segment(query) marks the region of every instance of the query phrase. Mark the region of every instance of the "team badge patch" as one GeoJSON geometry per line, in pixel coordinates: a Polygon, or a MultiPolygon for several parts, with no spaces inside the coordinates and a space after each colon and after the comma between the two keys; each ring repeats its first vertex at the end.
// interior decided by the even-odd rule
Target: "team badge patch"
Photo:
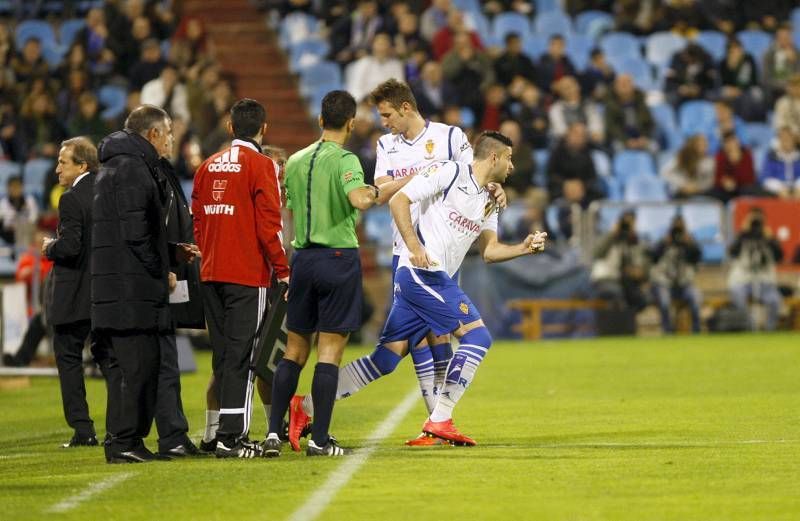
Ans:
{"type": "Polygon", "coordinates": [[[462,302],[462,303],[459,304],[459,308],[462,313],[466,315],[469,313],[469,309],[467,304],[462,302]]]}
{"type": "Polygon", "coordinates": [[[427,154],[424,159],[433,159],[434,157],[433,153],[435,145],[434,140],[430,139],[425,143],[425,147],[427,154]]]}
{"type": "Polygon", "coordinates": [[[344,174],[343,178],[346,183],[348,183],[352,181],[353,179],[353,174],[352,172],[348,172],[344,174]]]}

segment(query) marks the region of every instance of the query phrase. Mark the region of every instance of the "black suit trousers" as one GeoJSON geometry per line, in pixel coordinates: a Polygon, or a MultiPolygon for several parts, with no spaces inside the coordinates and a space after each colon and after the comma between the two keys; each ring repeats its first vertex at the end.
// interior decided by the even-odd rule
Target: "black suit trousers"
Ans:
{"type": "Polygon", "coordinates": [[[181,395],[181,388],[176,339],[173,334],[159,336],[160,344],[160,367],[158,379],[158,393],[156,401],[155,420],[159,438],[158,442],[159,450],[166,451],[184,442],[187,437],[188,423],[183,410],[181,395]]]}

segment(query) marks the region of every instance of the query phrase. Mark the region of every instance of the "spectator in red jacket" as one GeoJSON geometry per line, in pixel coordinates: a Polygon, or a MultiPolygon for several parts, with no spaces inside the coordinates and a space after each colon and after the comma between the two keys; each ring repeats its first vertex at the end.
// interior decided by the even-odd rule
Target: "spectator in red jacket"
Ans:
{"type": "Polygon", "coordinates": [[[752,155],[749,149],[743,146],[734,132],[728,132],[723,135],[723,142],[722,147],[716,155],[715,162],[715,180],[712,195],[726,203],[733,198],[743,195],[756,195],[758,191],[752,155]]]}
{"type": "Polygon", "coordinates": [[[464,21],[464,15],[459,9],[452,9],[448,15],[448,24],[437,32],[432,41],[432,49],[434,58],[440,61],[453,48],[454,44],[455,35],[462,32],[467,32],[472,42],[473,48],[483,51],[484,47],[479,36],[475,31],[469,30],[464,21]]]}

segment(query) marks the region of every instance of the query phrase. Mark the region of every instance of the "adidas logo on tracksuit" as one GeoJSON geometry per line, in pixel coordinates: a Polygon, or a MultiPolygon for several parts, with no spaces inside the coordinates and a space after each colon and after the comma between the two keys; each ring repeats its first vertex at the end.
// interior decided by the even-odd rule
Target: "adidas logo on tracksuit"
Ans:
{"type": "Polygon", "coordinates": [[[239,147],[233,147],[228,151],[224,152],[221,156],[218,157],[207,166],[209,172],[241,172],[241,165],[238,161],[239,151],[239,147]]]}

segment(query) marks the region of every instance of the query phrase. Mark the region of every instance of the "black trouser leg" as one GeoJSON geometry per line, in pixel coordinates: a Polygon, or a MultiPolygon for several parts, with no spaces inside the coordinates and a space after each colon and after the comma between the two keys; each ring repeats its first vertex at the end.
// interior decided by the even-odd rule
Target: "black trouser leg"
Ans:
{"type": "Polygon", "coordinates": [[[21,366],[28,366],[35,355],[39,344],[46,334],[46,328],[43,322],[41,312],[31,318],[28,328],[25,333],[22,343],[15,357],[17,364],[21,366]]]}
{"type": "Polygon", "coordinates": [[[112,430],[110,426],[114,424],[110,419],[109,412],[109,402],[115,400],[119,400],[119,392],[121,388],[121,375],[117,361],[114,357],[110,338],[105,334],[97,332],[91,332],[91,350],[95,363],[97,363],[106,382],[107,397],[106,410],[107,411],[105,427],[107,437],[112,430]]]}
{"type": "Polygon", "coordinates": [[[131,450],[143,444],[143,439],[147,437],[154,417],[157,392],[160,349],[158,334],[154,332],[121,335],[113,333],[110,335],[114,359],[119,371],[119,388],[115,392],[114,400],[109,399],[109,428],[112,438],[109,449],[114,452],[131,450]]]}
{"type": "Polygon", "coordinates": [[[93,422],[89,415],[84,379],[83,362],[82,354],[86,339],[90,333],[91,325],[90,320],[86,320],[70,324],[54,326],[54,348],[59,377],[64,415],[69,426],[73,428],[76,434],[84,439],[95,435],[93,422]]]}
{"type": "Polygon", "coordinates": [[[181,395],[181,388],[176,339],[174,334],[159,336],[160,346],[160,364],[158,380],[158,394],[156,402],[155,422],[159,437],[158,444],[160,451],[166,451],[184,442],[187,437],[188,423],[183,410],[181,395]]]}

